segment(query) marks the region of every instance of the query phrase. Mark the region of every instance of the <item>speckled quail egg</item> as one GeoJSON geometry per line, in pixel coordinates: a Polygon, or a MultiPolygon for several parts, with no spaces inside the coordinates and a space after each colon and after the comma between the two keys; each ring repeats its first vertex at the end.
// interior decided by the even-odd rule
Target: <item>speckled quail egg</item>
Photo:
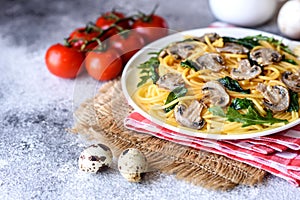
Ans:
{"type": "Polygon", "coordinates": [[[78,161],[79,167],[80,170],[91,173],[96,173],[110,166],[111,166],[112,162],[113,155],[111,150],[110,149],[110,148],[103,144],[95,144],[88,147],[81,153],[78,161]]]}
{"type": "Polygon", "coordinates": [[[125,150],[121,153],[121,154],[118,161],[118,168],[122,176],[130,182],[140,182],[141,180],[141,175],[147,171],[148,167],[147,159],[146,158],[143,153],[138,150],[139,149],[130,148],[125,150]]]}

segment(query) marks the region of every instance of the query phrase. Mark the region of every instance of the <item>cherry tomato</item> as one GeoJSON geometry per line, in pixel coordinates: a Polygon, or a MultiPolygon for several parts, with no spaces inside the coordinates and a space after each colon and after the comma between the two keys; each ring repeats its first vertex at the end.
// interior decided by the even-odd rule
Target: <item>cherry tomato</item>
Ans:
{"type": "MultiPolygon", "coordinates": [[[[113,11],[105,13],[102,15],[97,19],[95,24],[99,27],[104,30],[108,29],[111,25],[115,23],[119,20],[125,18],[125,15],[123,14],[124,13],[113,11]]],[[[117,24],[119,26],[124,29],[126,29],[130,28],[129,22],[128,19],[117,24]]],[[[115,28],[113,28],[106,33],[107,37],[111,36],[118,33],[118,30],[115,28]]]]}
{"type": "Polygon", "coordinates": [[[153,15],[145,16],[144,16],[138,19],[133,23],[132,28],[136,30],[138,33],[142,35],[147,43],[151,42],[167,35],[168,35],[168,26],[166,21],[161,17],[157,15],[151,14],[153,15]]]}
{"type": "Polygon", "coordinates": [[[111,37],[110,40],[110,47],[115,48],[121,55],[122,60],[124,64],[140,49],[145,45],[145,43],[143,37],[140,35],[134,30],[129,30],[131,31],[125,31],[111,37]]]}
{"type": "Polygon", "coordinates": [[[119,53],[115,50],[111,48],[110,48],[103,51],[93,51],[88,53],[86,58],[85,63],[86,68],[89,75],[98,80],[103,81],[110,80],[118,76],[122,70],[122,61],[119,53]]]}
{"type": "MultiPolygon", "coordinates": [[[[70,35],[68,39],[68,42],[75,48],[81,50],[82,45],[90,41],[95,38],[96,38],[100,35],[100,31],[97,31],[92,29],[88,30],[84,27],[83,28],[79,28],[74,30],[70,35]]],[[[91,50],[95,48],[98,44],[96,41],[90,43],[83,49],[86,50],[91,50]]]]}
{"type": "Polygon", "coordinates": [[[61,44],[55,44],[48,49],[46,53],[45,59],[48,70],[53,74],[60,77],[65,78],[75,78],[80,69],[81,65],[83,62],[85,58],[84,54],[76,49],[64,46],[61,44]]]}

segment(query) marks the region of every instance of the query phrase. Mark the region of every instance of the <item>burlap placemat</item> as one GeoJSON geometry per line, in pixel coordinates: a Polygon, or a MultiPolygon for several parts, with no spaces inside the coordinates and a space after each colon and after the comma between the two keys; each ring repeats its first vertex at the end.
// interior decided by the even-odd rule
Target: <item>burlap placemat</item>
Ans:
{"type": "Polygon", "coordinates": [[[180,145],[145,134],[138,133],[127,129],[123,126],[123,120],[132,110],[126,101],[121,89],[121,85],[119,80],[114,80],[106,83],[101,87],[99,92],[93,99],[89,99],[80,106],[75,113],[76,122],[72,130],[72,132],[81,134],[87,136],[88,139],[92,139],[106,144],[113,150],[114,156],[118,156],[121,151],[127,148],[133,147],[138,149],[145,154],[150,164],[151,170],[158,170],[164,173],[175,174],[177,178],[210,189],[226,190],[231,189],[240,184],[249,185],[253,185],[262,182],[266,172],[264,171],[219,155],[203,151],[180,145]]]}

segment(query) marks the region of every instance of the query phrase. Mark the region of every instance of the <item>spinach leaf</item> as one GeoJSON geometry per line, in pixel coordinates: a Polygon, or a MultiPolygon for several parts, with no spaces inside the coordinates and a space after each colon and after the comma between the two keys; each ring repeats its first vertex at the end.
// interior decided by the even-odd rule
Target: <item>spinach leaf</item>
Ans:
{"type": "Polygon", "coordinates": [[[149,60],[141,64],[136,68],[141,69],[140,74],[143,75],[139,78],[141,79],[137,86],[138,87],[144,84],[150,79],[152,79],[153,83],[156,83],[159,78],[158,72],[159,63],[160,65],[158,58],[156,57],[151,57],[149,60]]]}
{"type": "Polygon", "coordinates": [[[233,100],[230,106],[230,107],[236,109],[234,110],[246,109],[250,106],[253,107],[253,102],[249,99],[245,98],[243,99],[237,98],[233,100]]]}
{"type": "Polygon", "coordinates": [[[288,108],[287,110],[288,112],[297,111],[298,113],[299,108],[298,95],[299,94],[291,90],[289,90],[290,99],[290,103],[288,108]]]}
{"type": "Polygon", "coordinates": [[[225,77],[217,80],[221,83],[221,84],[229,90],[242,93],[247,94],[251,93],[250,92],[250,89],[246,90],[245,90],[242,88],[241,87],[237,81],[232,79],[231,77],[227,76],[225,77]]]}
{"type": "Polygon", "coordinates": [[[195,63],[192,61],[187,59],[186,61],[181,61],[180,65],[183,67],[188,68],[194,69],[196,71],[200,70],[199,69],[199,68],[196,63],[195,63]]]}
{"type": "MultiPolygon", "coordinates": [[[[188,90],[183,86],[179,86],[181,87],[176,87],[175,89],[170,92],[165,103],[165,105],[171,102],[180,97],[181,97],[185,96],[188,90]]],[[[175,104],[170,106],[166,108],[165,107],[165,112],[168,112],[175,108],[175,107],[178,103],[175,104]]]]}

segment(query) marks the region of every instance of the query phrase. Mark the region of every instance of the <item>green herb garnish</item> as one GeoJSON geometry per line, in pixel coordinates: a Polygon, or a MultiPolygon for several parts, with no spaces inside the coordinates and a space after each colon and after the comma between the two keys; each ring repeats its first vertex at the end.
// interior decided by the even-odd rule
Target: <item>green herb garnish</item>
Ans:
{"type": "Polygon", "coordinates": [[[283,119],[273,118],[272,113],[269,109],[267,112],[267,114],[265,117],[261,116],[257,110],[252,106],[249,106],[246,114],[243,114],[231,107],[228,107],[226,115],[224,112],[220,107],[213,107],[209,108],[209,111],[213,113],[215,115],[223,117],[225,116],[229,122],[237,122],[242,123],[242,127],[253,125],[267,124],[282,123],[280,122],[288,123],[288,121],[283,119]],[[221,109],[223,112],[219,113],[221,109]]]}
{"type": "Polygon", "coordinates": [[[298,95],[299,94],[291,90],[289,90],[290,99],[290,103],[288,108],[287,110],[288,112],[297,111],[298,113],[299,108],[298,95]]]}
{"type": "Polygon", "coordinates": [[[226,42],[231,42],[239,44],[251,49],[255,47],[256,46],[260,45],[259,42],[259,40],[264,41],[266,41],[276,46],[277,47],[279,46],[282,50],[294,56],[295,56],[291,49],[289,49],[289,47],[287,45],[283,44],[281,40],[278,40],[272,37],[262,36],[264,35],[258,34],[260,35],[253,36],[249,36],[242,38],[236,39],[238,38],[228,37],[223,37],[223,41],[226,42]]]}
{"type": "Polygon", "coordinates": [[[242,99],[241,98],[237,98],[233,100],[230,106],[231,107],[235,109],[236,110],[246,109],[250,106],[254,107],[253,106],[253,102],[250,100],[246,98],[242,99]]]}
{"type": "Polygon", "coordinates": [[[251,48],[250,49],[254,48],[254,47],[259,45],[258,41],[251,40],[243,38],[237,39],[238,38],[228,37],[222,37],[224,42],[230,42],[239,44],[247,48],[251,48]]]}
{"type": "Polygon", "coordinates": [[[245,90],[242,88],[241,87],[237,81],[232,79],[231,77],[227,76],[225,77],[217,80],[221,83],[221,84],[229,90],[242,93],[247,94],[251,93],[250,92],[250,89],[246,90],[245,90]]]}
{"type": "Polygon", "coordinates": [[[188,60],[182,61],[181,61],[180,65],[185,68],[190,68],[195,70],[196,71],[200,70],[199,69],[199,68],[196,63],[193,62],[193,61],[186,59],[188,60]]]}
{"type": "Polygon", "coordinates": [[[209,110],[213,115],[222,117],[226,117],[226,115],[223,109],[219,106],[215,106],[210,108],[209,109],[209,110]]]}
{"type": "Polygon", "coordinates": [[[295,65],[297,65],[297,63],[292,59],[283,58],[282,61],[295,65]]]}
{"type": "Polygon", "coordinates": [[[159,63],[160,65],[158,58],[156,57],[151,57],[149,60],[141,64],[136,68],[141,69],[140,74],[143,75],[139,78],[141,79],[137,86],[138,87],[144,84],[150,79],[152,79],[153,83],[156,83],[159,78],[158,72],[159,63]]]}
{"type": "Polygon", "coordinates": [[[249,106],[246,114],[242,114],[236,110],[230,107],[228,107],[228,112],[227,110],[226,116],[227,120],[231,122],[239,122],[243,124],[242,127],[251,126],[249,125],[266,124],[271,124],[283,122],[286,123],[289,121],[280,119],[276,118],[273,118],[272,113],[269,109],[267,112],[267,115],[264,117],[259,114],[257,110],[250,106],[249,106]]]}
{"type": "MultiPolygon", "coordinates": [[[[181,97],[185,96],[188,90],[183,86],[179,86],[181,87],[176,87],[175,89],[170,92],[165,103],[165,105],[171,102],[180,97],[181,97]]],[[[175,103],[177,104],[174,104],[164,109],[166,113],[167,112],[168,112],[175,108],[175,106],[179,103],[175,103]]]]}

